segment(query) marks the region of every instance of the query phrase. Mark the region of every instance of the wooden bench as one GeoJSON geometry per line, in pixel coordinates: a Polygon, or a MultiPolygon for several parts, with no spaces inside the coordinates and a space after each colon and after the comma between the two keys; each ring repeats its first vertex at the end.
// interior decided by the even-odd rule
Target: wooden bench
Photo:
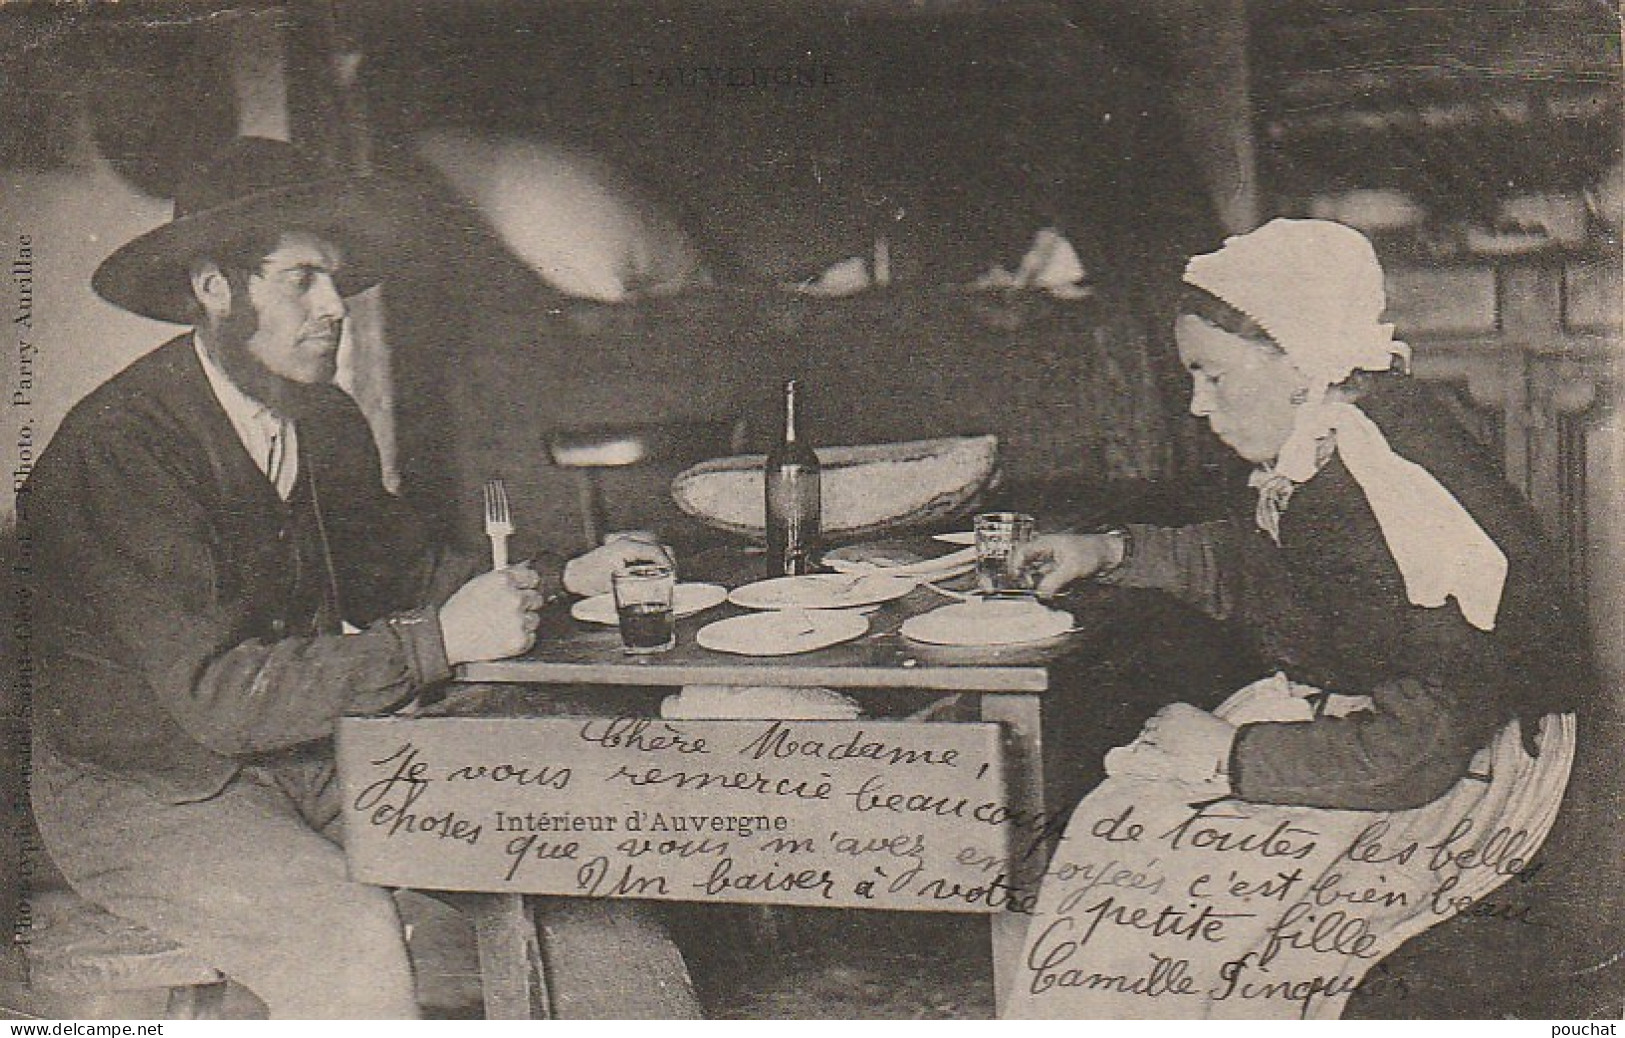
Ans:
{"type": "Polygon", "coordinates": [[[168,989],[166,1016],[173,1019],[220,1019],[227,983],[224,975],[178,944],[102,910],[69,890],[35,892],[29,897],[30,919],[26,949],[30,988],[37,995],[65,1008],[72,1005],[71,1016],[93,1017],[97,1003],[133,992],[168,989]]]}

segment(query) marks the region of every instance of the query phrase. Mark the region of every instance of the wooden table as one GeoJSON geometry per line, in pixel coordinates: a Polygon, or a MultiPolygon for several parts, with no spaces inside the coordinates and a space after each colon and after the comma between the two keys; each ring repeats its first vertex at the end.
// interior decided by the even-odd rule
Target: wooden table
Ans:
{"type": "MultiPolygon", "coordinates": [[[[623,654],[616,629],[579,623],[559,609],[545,616],[536,647],[523,657],[461,666],[456,678],[471,685],[453,691],[433,713],[439,716],[522,717],[529,713],[524,685],[663,687],[691,685],[813,687],[863,690],[866,703],[883,709],[889,700],[919,701],[923,690],[974,696],[975,718],[1001,726],[1005,792],[1010,808],[1033,818],[1054,818],[1041,837],[1047,842],[1059,836],[1061,819],[1051,813],[1044,793],[1040,698],[1050,684],[1051,664],[1099,642],[1087,629],[1033,645],[974,649],[933,647],[904,640],[898,629],[906,618],[947,603],[946,598],[921,587],[871,614],[869,634],[855,641],[792,657],[742,657],[707,651],[694,642],[699,627],[741,610],[728,604],[678,622],[678,646],[669,653],[640,657],[623,654]]],[[[549,997],[538,967],[537,936],[523,894],[493,893],[474,902],[489,1016],[511,1018],[548,1012],[549,997]]],[[[1027,917],[1008,910],[990,914],[996,994],[1002,1003],[1020,951],[1027,917]]],[[[761,562],[735,554],[713,561],[700,572],[731,585],[747,582],[761,562]]],[[[1011,855],[1012,884],[1035,891],[1049,853],[1011,855]]]]}

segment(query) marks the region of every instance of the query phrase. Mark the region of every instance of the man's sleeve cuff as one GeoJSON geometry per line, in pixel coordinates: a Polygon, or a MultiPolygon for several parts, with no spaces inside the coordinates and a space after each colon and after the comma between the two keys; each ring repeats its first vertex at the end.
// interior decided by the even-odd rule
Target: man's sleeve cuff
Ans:
{"type": "Polygon", "coordinates": [[[387,621],[401,643],[409,673],[409,679],[415,692],[447,680],[452,676],[452,669],[448,661],[437,609],[428,607],[394,615],[387,621]]]}
{"type": "Polygon", "coordinates": [[[1108,531],[1121,539],[1123,554],[1117,563],[1097,573],[1093,578],[1096,582],[1112,586],[1122,586],[1135,576],[1140,567],[1137,563],[1142,551],[1145,535],[1154,528],[1142,524],[1125,524],[1108,531]]]}

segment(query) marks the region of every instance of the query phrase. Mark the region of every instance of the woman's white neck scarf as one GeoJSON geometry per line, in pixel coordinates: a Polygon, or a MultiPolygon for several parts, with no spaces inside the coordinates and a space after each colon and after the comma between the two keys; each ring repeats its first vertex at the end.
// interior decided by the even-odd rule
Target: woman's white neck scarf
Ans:
{"type": "Polygon", "coordinates": [[[1369,243],[1358,231],[1328,221],[1275,219],[1249,234],[1230,238],[1219,251],[1191,259],[1183,279],[1234,306],[1260,324],[1308,381],[1308,398],[1296,411],[1294,427],[1273,465],[1255,474],[1251,484],[1260,489],[1258,524],[1279,542],[1278,520],[1293,486],[1309,481],[1326,459],[1330,442],[1367,499],[1414,604],[1437,608],[1453,597],[1467,620],[1484,631],[1493,629],[1507,570],[1506,556],[1453,495],[1424,468],[1396,454],[1378,428],[1362,410],[1327,393],[1357,370],[1388,371],[1396,357],[1408,363],[1409,346],[1393,338],[1393,326],[1379,321],[1386,304],[1381,268],[1369,243]]]}

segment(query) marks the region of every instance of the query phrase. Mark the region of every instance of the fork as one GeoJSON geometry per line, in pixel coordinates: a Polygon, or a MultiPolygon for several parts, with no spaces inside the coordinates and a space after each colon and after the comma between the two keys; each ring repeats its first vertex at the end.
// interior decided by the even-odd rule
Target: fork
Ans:
{"type": "Polygon", "coordinates": [[[491,543],[492,569],[505,569],[508,565],[508,539],[514,530],[510,515],[508,499],[504,482],[500,479],[491,479],[484,484],[484,530],[491,543]]]}

